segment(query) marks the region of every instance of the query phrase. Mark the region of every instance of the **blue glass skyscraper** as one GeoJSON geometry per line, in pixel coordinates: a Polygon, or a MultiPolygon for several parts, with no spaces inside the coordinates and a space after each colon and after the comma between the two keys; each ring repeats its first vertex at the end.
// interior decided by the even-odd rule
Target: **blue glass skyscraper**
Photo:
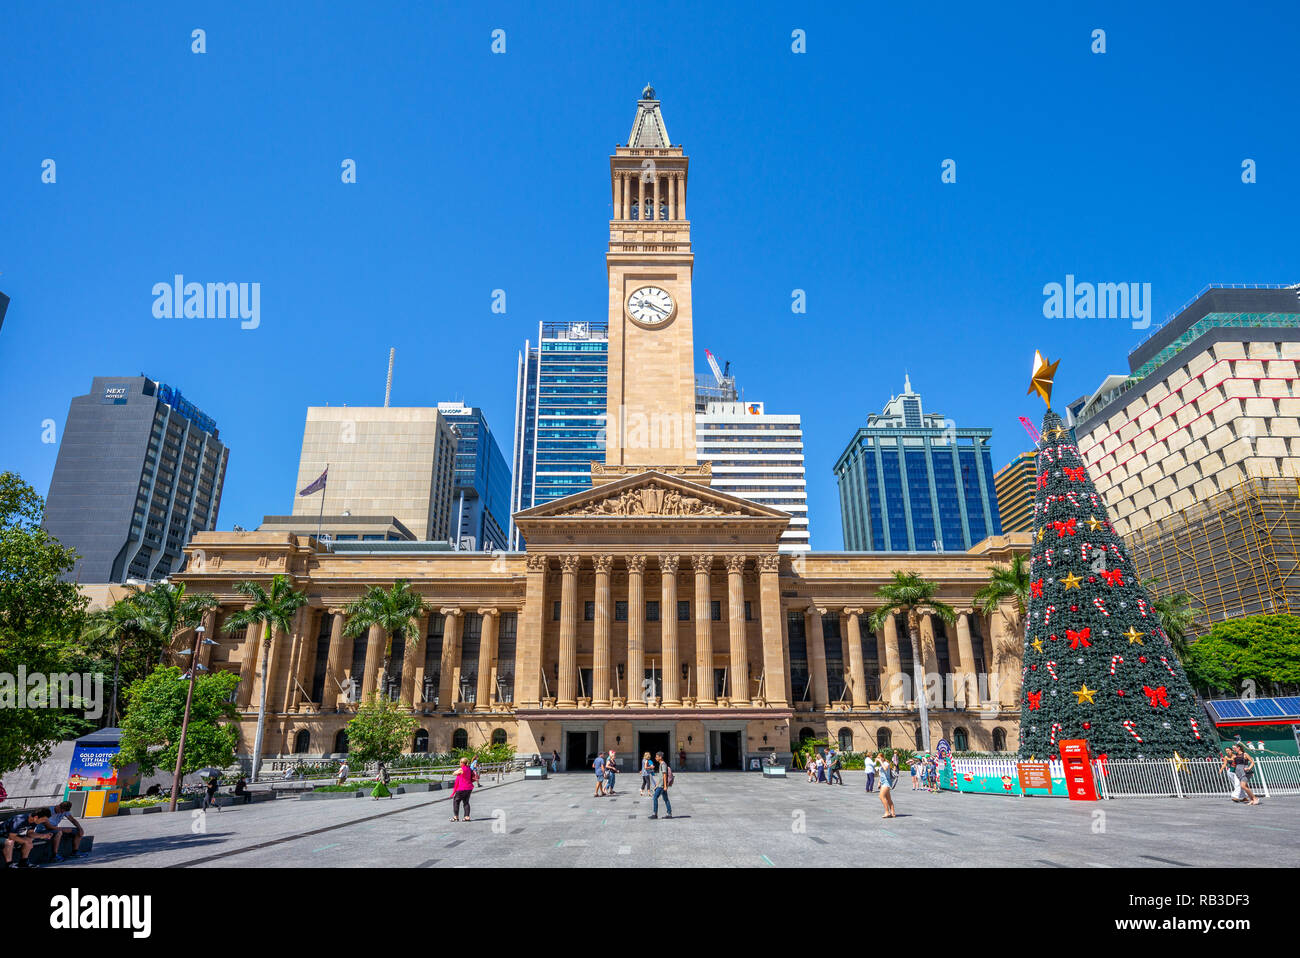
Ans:
{"type": "Polygon", "coordinates": [[[488,551],[507,548],[507,532],[509,525],[510,470],[481,409],[456,403],[438,403],[438,411],[458,430],[451,507],[453,542],[466,544],[471,550],[488,551]]]}
{"type": "Polygon", "coordinates": [[[924,414],[920,395],[913,392],[908,378],[902,395],[891,397],[882,414],[870,414],[866,428],[859,429],[834,466],[841,501],[844,548],[850,551],[965,551],[989,536],[1001,534],[990,447],[991,428],[960,428],[937,413],[924,414]]]}
{"type": "MultiPolygon", "coordinates": [[[[527,343],[519,357],[513,461],[512,513],[591,488],[590,462],[605,460],[605,423],[608,363],[608,326],[604,323],[540,323],[537,344],[527,343]]],[[[511,548],[520,548],[519,538],[512,528],[510,535],[511,548]]]]}

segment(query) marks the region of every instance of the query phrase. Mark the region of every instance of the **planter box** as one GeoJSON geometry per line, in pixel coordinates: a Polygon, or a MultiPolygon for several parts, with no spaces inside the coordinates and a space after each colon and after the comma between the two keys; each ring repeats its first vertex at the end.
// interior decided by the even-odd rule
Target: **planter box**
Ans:
{"type": "MultiPolygon", "coordinates": [[[[170,811],[170,801],[164,801],[155,805],[142,807],[128,808],[119,808],[118,815],[124,814],[137,815],[166,812],[170,811]]],[[[199,803],[194,800],[186,800],[177,802],[177,811],[190,810],[199,807],[199,803]]]]}
{"type": "Polygon", "coordinates": [[[310,792],[299,795],[298,800],[303,801],[343,799],[351,799],[363,797],[369,793],[359,789],[355,791],[321,792],[310,792]]]}

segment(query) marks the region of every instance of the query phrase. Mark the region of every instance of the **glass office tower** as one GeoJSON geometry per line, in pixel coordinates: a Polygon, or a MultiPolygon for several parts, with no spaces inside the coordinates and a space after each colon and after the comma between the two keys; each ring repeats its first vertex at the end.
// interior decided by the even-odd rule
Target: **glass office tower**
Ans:
{"type": "Polygon", "coordinates": [[[912,391],[909,378],[903,394],[892,398],[881,414],[870,414],[866,428],[859,429],[834,466],[841,500],[844,549],[851,551],[965,551],[991,535],[1002,534],[990,451],[991,428],[958,428],[939,414],[923,412],[921,397],[912,391]]]}
{"type": "Polygon", "coordinates": [[[510,470],[481,409],[457,403],[438,403],[438,410],[458,431],[451,510],[454,533],[453,542],[470,551],[489,551],[507,548],[507,531],[509,523],[510,470]]]}
{"type": "MultiPolygon", "coordinates": [[[[603,461],[608,362],[608,324],[576,323],[540,323],[537,344],[527,343],[519,356],[511,496],[511,514],[591,488],[590,461],[603,461]]],[[[519,538],[512,525],[509,531],[511,549],[522,548],[519,538]]]]}

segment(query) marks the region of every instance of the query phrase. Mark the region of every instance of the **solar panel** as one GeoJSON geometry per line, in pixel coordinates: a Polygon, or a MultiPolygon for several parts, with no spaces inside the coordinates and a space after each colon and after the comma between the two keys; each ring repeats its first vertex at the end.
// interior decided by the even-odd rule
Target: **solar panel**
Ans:
{"type": "Polygon", "coordinates": [[[1246,709],[1242,701],[1234,699],[1212,700],[1207,703],[1219,719],[1240,718],[1249,718],[1250,714],[1246,709]]]}
{"type": "Polygon", "coordinates": [[[1263,699],[1249,700],[1244,703],[1251,717],[1258,718],[1269,718],[1278,717],[1284,714],[1274,699],[1263,699]]]}
{"type": "Polygon", "coordinates": [[[1300,697],[1282,697],[1275,700],[1284,713],[1290,715],[1300,715],[1300,697]]]}

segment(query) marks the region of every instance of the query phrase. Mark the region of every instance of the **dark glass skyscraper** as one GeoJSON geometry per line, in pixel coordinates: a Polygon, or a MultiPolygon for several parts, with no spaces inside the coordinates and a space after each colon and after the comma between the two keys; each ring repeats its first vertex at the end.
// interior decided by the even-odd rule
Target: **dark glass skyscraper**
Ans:
{"type": "Polygon", "coordinates": [[[882,414],[870,414],[866,428],[859,429],[834,466],[840,493],[844,546],[849,551],[964,551],[1001,530],[990,450],[991,429],[960,428],[937,413],[924,414],[920,395],[913,392],[908,379],[902,396],[892,397],[882,414]]]}
{"type": "Polygon", "coordinates": [[[141,377],[95,377],[89,394],[72,399],[47,500],[43,527],[64,545],[75,549],[79,557],[73,576],[79,582],[96,583],[159,579],[181,569],[183,547],[195,532],[215,529],[228,457],[214,421],[181,395],[179,389],[141,377]]]}
{"type": "MultiPolygon", "coordinates": [[[[605,425],[608,370],[608,325],[603,323],[542,323],[536,345],[527,343],[519,359],[513,463],[512,513],[591,488],[590,461],[605,461],[605,425]]],[[[518,536],[511,533],[511,548],[519,548],[518,536]]]]}
{"type": "Polygon", "coordinates": [[[480,408],[464,406],[458,403],[439,403],[438,410],[458,431],[451,508],[453,530],[459,518],[459,531],[453,534],[453,542],[471,540],[470,548],[481,552],[507,548],[511,481],[509,468],[480,408]]]}

